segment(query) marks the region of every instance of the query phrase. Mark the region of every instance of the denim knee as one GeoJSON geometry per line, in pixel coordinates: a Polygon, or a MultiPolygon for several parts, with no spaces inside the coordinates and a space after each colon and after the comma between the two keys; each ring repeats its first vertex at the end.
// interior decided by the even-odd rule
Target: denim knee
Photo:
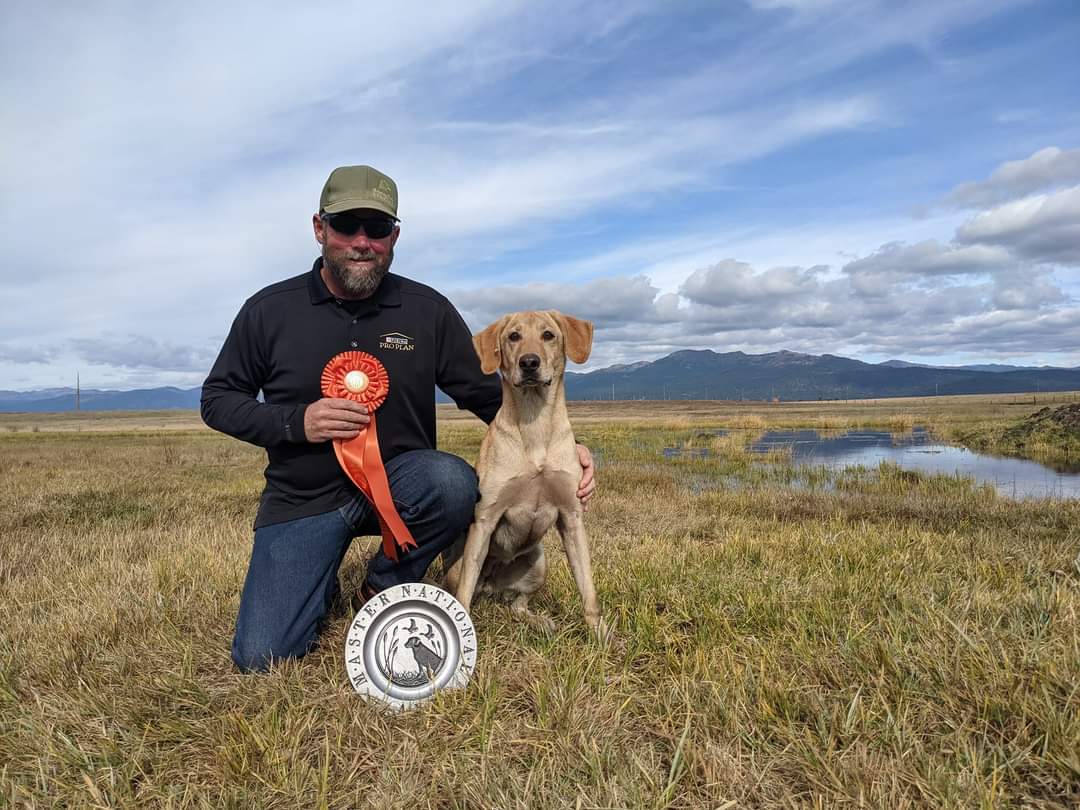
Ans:
{"type": "Polygon", "coordinates": [[[425,452],[422,464],[415,465],[409,472],[407,485],[401,489],[399,505],[403,519],[408,523],[415,520],[437,519],[447,528],[464,529],[471,522],[478,497],[478,481],[476,473],[470,465],[458,456],[438,451],[425,452]]]}
{"type": "Polygon", "coordinates": [[[337,572],[350,541],[349,529],[338,510],[256,529],[251,557],[241,596],[232,648],[232,657],[237,666],[243,671],[266,671],[271,660],[304,656],[315,643],[337,584],[337,572]]]}

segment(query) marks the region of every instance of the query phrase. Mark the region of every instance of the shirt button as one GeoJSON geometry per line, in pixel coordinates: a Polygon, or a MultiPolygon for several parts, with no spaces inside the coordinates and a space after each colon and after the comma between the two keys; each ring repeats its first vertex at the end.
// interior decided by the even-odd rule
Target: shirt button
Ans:
{"type": "Polygon", "coordinates": [[[351,324],[355,324],[358,322],[358,318],[353,318],[351,322],[353,323],[351,324]]]}
{"type": "Polygon", "coordinates": [[[356,348],[358,347],[358,342],[354,340],[350,342],[351,347],[356,348]]]}

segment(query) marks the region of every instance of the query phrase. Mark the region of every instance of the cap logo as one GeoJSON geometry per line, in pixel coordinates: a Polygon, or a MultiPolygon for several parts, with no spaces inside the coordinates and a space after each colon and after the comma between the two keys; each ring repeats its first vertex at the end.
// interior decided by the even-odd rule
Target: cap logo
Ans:
{"type": "Polygon", "coordinates": [[[377,198],[389,205],[393,205],[395,201],[394,198],[394,191],[389,182],[385,179],[380,179],[376,187],[372,192],[372,196],[377,198]]]}

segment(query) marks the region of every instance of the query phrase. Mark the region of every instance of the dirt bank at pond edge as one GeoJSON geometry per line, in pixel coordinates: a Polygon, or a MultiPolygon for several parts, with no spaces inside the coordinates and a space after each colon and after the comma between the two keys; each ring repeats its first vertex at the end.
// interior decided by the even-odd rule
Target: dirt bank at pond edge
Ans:
{"type": "Polygon", "coordinates": [[[972,448],[984,451],[998,452],[1030,458],[1040,461],[1071,465],[1080,463],[1080,403],[1071,403],[1054,408],[1045,407],[1010,427],[987,430],[974,429],[959,436],[962,442],[972,448]]]}

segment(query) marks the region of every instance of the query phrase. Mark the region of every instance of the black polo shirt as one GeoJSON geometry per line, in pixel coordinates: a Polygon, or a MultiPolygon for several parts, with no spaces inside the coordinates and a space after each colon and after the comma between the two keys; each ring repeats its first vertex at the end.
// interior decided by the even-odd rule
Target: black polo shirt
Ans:
{"type": "Polygon", "coordinates": [[[347,503],[358,492],[337,463],[331,442],[308,443],[304,431],[305,406],[322,398],[320,379],[325,364],[340,351],[362,350],[380,359],[390,378],[389,396],[377,412],[377,433],[384,462],[405,451],[436,447],[435,392],[436,384],[460,406],[490,423],[502,402],[499,376],[483,374],[465,322],[446,298],[426,285],[389,273],[371,298],[360,301],[338,301],[322,281],[320,258],[310,272],[266,287],[245,302],[202,389],[201,414],[208,426],[267,449],[266,484],[254,525],[258,527],[330,511],[347,503]]]}

